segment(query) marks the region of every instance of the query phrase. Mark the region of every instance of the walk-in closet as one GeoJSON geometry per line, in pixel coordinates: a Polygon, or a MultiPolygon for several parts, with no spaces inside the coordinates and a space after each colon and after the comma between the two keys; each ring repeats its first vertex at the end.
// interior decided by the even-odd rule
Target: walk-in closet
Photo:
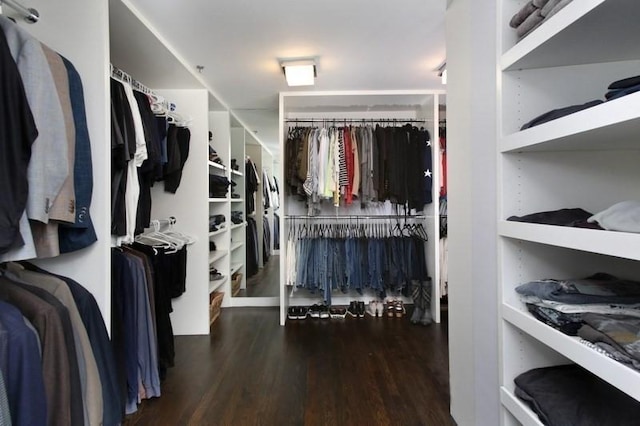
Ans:
{"type": "MultiPolygon", "coordinates": [[[[440,171],[438,113],[442,92],[287,92],[280,95],[282,153],[285,157],[281,169],[283,180],[283,214],[280,222],[281,268],[281,324],[287,319],[295,319],[311,307],[324,306],[333,313],[332,306],[343,306],[350,315],[354,304],[367,305],[373,316],[404,316],[410,304],[418,300],[426,311],[424,321],[440,322],[439,253],[439,217],[440,171]],[[325,270],[316,270],[315,265],[327,265],[325,270]],[[408,149],[406,156],[400,149],[408,149]]],[[[336,317],[344,313],[336,309],[336,317]]]]}

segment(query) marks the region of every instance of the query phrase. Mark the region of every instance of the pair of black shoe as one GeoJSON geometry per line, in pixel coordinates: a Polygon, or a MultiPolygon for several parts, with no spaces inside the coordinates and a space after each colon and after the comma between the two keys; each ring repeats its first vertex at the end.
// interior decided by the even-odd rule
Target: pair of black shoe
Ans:
{"type": "Polygon", "coordinates": [[[364,318],[365,314],[365,303],[362,301],[351,301],[348,309],[347,310],[350,315],[354,317],[360,318],[364,318]]]}
{"type": "Polygon", "coordinates": [[[308,309],[306,307],[294,306],[288,308],[288,319],[295,320],[301,320],[306,318],[307,316],[308,309]]]}
{"type": "Polygon", "coordinates": [[[330,318],[330,314],[328,306],[324,304],[318,305],[319,304],[315,304],[309,307],[309,315],[313,318],[320,318],[325,319],[330,318]]]}

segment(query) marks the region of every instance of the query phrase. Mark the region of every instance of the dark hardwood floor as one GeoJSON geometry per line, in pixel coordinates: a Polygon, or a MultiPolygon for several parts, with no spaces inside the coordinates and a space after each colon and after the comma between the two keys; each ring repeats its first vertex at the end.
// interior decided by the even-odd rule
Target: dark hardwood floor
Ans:
{"type": "Polygon", "coordinates": [[[275,297],[280,295],[280,264],[279,255],[272,255],[264,267],[255,275],[247,279],[246,286],[246,290],[241,290],[236,297],[275,297]]]}
{"type": "Polygon", "coordinates": [[[138,412],[127,418],[126,425],[343,425],[354,426],[377,425],[454,425],[449,413],[448,352],[446,313],[444,322],[439,325],[421,326],[409,324],[408,319],[375,318],[332,320],[309,319],[289,322],[286,327],[279,326],[277,308],[231,308],[224,310],[212,327],[210,336],[184,336],[176,338],[176,365],[171,369],[162,385],[162,397],[142,403],[138,412]]]}

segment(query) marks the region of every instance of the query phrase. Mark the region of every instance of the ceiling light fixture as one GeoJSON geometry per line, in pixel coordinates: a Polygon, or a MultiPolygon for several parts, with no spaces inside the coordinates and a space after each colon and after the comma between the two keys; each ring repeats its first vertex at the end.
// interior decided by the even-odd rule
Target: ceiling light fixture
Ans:
{"type": "Polygon", "coordinates": [[[307,59],[303,60],[280,61],[282,62],[280,64],[283,70],[288,86],[305,86],[314,85],[316,74],[316,65],[314,59],[307,59]]]}
{"type": "Polygon", "coordinates": [[[447,83],[447,79],[446,60],[438,69],[438,76],[441,77],[441,83],[444,85],[448,84],[447,83]]]}

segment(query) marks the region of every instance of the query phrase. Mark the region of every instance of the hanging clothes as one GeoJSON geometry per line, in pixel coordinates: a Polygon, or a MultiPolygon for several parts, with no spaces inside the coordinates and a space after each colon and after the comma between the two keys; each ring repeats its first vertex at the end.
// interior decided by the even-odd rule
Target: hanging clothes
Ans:
{"type": "Polygon", "coordinates": [[[120,424],[124,415],[124,407],[121,403],[117,380],[114,355],[112,347],[102,314],[94,297],[84,286],[67,277],[53,274],[27,262],[20,263],[25,269],[58,278],[68,285],[87,333],[96,362],[100,378],[100,383],[102,388],[103,408],[103,426],[120,424]]]}
{"type": "Polygon", "coordinates": [[[285,146],[285,180],[287,191],[306,201],[309,215],[317,215],[320,211],[320,204],[329,199],[334,206],[351,205],[357,200],[363,209],[372,203],[389,201],[407,210],[422,211],[426,205],[432,203],[432,149],[429,131],[408,125],[398,127],[366,126],[307,128],[294,127],[289,130],[285,146]]]}
{"type": "Polygon", "coordinates": [[[245,195],[246,209],[247,215],[254,213],[256,208],[255,203],[255,194],[258,188],[260,182],[255,165],[250,158],[247,158],[245,165],[245,195]]]}
{"type": "Polygon", "coordinates": [[[7,174],[7,188],[3,188],[3,206],[0,210],[3,224],[0,230],[0,261],[20,260],[41,257],[50,257],[84,248],[95,242],[97,238],[90,217],[90,206],[92,187],[92,172],[90,142],[87,130],[81,79],[70,62],[37,40],[25,30],[4,16],[0,16],[0,53],[3,57],[3,84],[12,84],[2,91],[2,127],[7,142],[2,161],[12,161],[3,168],[7,174]]]}
{"type": "Polygon", "coordinates": [[[413,281],[423,282],[428,280],[425,249],[426,233],[421,225],[408,225],[404,228],[393,228],[387,225],[370,225],[317,224],[311,225],[303,224],[298,226],[291,225],[287,245],[286,284],[321,294],[326,304],[330,305],[332,292],[338,290],[344,292],[355,290],[361,295],[365,289],[373,290],[380,298],[386,297],[387,291],[409,295],[413,281]]]}
{"type": "Polygon", "coordinates": [[[271,228],[267,217],[265,216],[263,219],[263,263],[265,264],[269,261],[271,254],[271,228]]]}
{"type": "Polygon", "coordinates": [[[247,217],[246,240],[246,271],[247,277],[251,277],[257,273],[259,269],[258,265],[259,261],[258,243],[257,226],[255,219],[251,217],[247,217]]]}

